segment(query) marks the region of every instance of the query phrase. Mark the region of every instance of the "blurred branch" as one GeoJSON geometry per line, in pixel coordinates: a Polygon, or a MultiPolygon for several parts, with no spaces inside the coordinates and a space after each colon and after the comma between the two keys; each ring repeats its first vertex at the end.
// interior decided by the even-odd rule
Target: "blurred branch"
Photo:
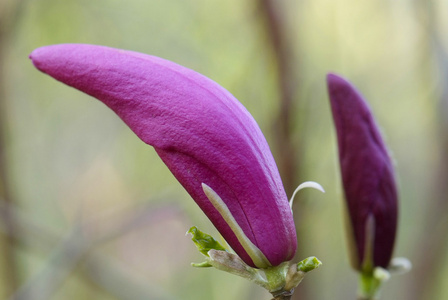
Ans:
{"type": "MultiPolygon", "coordinates": [[[[5,61],[6,45],[8,45],[8,39],[17,20],[20,9],[24,1],[16,0],[0,1],[0,197],[11,203],[15,202],[10,189],[10,184],[8,176],[7,141],[7,96],[6,89],[7,85],[5,81],[6,76],[5,71],[5,61]]],[[[2,255],[0,258],[0,265],[2,270],[0,276],[3,279],[0,285],[4,285],[0,289],[0,297],[10,295],[19,285],[18,265],[15,253],[15,246],[14,241],[11,236],[17,234],[14,222],[9,214],[9,211],[5,211],[1,216],[0,222],[5,227],[6,235],[0,235],[0,247],[2,255]]]]}
{"type": "Polygon", "coordinates": [[[106,256],[93,253],[86,257],[84,269],[90,278],[98,285],[102,287],[117,298],[127,300],[146,300],[150,299],[155,300],[163,300],[176,299],[175,297],[168,295],[166,291],[161,290],[140,276],[138,276],[130,270],[128,266],[106,256]]]}
{"type": "MultiPolygon", "coordinates": [[[[19,236],[11,236],[19,243],[28,247],[37,248],[44,252],[52,252],[43,268],[19,289],[10,299],[15,300],[28,300],[49,299],[53,295],[80,263],[84,263],[84,274],[98,285],[102,287],[117,298],[129,300],[134,299],[173,299],[173,297],[167,296],[165,292],[153,286],[142,278],[127,270],[128,274],[124,274],[126,269],[118,263],[104,255],[94,251],[94,248],[110,240],[118,237],[139,226],[141,222],[159,213],[160,209],[156,210],[150,206],[136,209],[130,212],[118,224],[92,237],[88,236],[89,229],[99,223],[104,224],[117,216],[102,216],[96,220],[74,226],[70,233],[61,242],[58,234],[53,232],[31,221],[0,199],[0,215],[7,211],[23,234],[19,236]],[[58,245],[53,248],[54,243],[58,245]]],[[[0,230],[6,231],[2,223],[0,230]]]]}
{"type": "Polygon", "coordinates": [[[75,268],[93,244],[93,241],[85,240],[81,227],[75,226],[71,233],[64,239],[59,244],[51,254],[50,257],[45,264],[43,269],[20,288],[10,299],[13,300],[46,300],[51,298],[51,297],[58,289],[75,268]]]}
{"type": "Polygon", "coordinates": [[[264,25],[264,29],[268,40],[268,48],[272,49],[278,77],[280,111],[275,120],[275,130],[276,145],[279,152],[277,159],[287,195],[291,195],[297,185],[297,158],[300,156],[292,141],[292,127],[293,129],[292,115],[294,111],[297,86],[299,82],[292,69],[297,65],[294,62],[293,51],[288,39],[286,21],[282,9],[277,0],[258,0],[264,25]]]}
{"type": "MultiPolygon", "coordinates": [[[[298,64],[293,53],[296,52],[288,37],[288,28],[285,15],[285,10],[281,5],[278,0],[257,0],[261,11],[261,15],[263,20],[265,33],[267,37],[268,47],[272,49],[278,78],[280,110],[274,122],[275,129],[276,147],[279,154],[277,160],[282,179],[287,195],[291,195],[299,182],[300,169],[298,164],[301,154],[301,150],[296,145],[300,145],[293,136],[295,109],[300,100],[298,91],[300,83],[298,76],[300,70],[297,69],[298,64]]],[[[303,226],[299,225],[302,219],[301,215],[304,210],[301,206],[303,206],[303,202],[297,201],[295,204],[295,218],[298,240],[298,248],[296,253],[303,256],[305,244],[300,241],[300,237],[304,235],[300,231],[303,226]]],[[[296,290],[292,298],[304,300],[310,298],[306,288],[306,284],[302,283],[296,290]]],[[[295,260],[299,259],[296,255],[295,260]]]]}
{"type": "MultiPolygon", "coordinates": [[[[448,194],[448,186],[446,182],[448,177],[448,137],[448,51],[443,47],[441,33],[443,29],[440,28],[436,4],[433,0],[423,0],[415,2],[415,10],[424,29],[422,45],[426,45],[421,64],[429,64],[431,73],[436,73],[436,77],[441,81],[436,86],[440,89],[434,93],[439,95],[437,113],[439,118],[438,123],[438,134],[440,143],[439,147],[440,155],[438,166],[432,175],[434,179],[432,193],[428,198],[428,208],[425,220],[425,227],[432,230],[425,230],[422,236],[417,239],[419,244],[424,246],[416,249],[416,256],[417,260],[413,263],[415,271],[414,280],[409,297],[413,299],[433,299],[437,293],[437,282],[444,282],[442,269],[442,265],[448,249],[448,222],[446,215],[448,208],[448,202],[446,198],[448,194]]],[[[426,79],[428,73],[422,72],[426,79]]]]}

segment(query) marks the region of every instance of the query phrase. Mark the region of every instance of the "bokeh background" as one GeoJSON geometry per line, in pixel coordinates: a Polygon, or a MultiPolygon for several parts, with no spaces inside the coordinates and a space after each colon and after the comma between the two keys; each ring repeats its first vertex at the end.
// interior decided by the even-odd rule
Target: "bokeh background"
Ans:
{"type": "Polygon", "coordinates": [[[266,136],[280,169],[288,195],[301,181],[312,180],[322,183],[328,193],[322,194],[313,190],[302,190],[294,206],[299,243],[298,260],[315,254],[324,266],[307,276],[297,289],[294,299],[356,299],[357,275],[349,267],[342,214],[344,204],[338,167],[336,143],[325,84],[325,74],[330,71],[337,72],[352,81],[369,101],[395,161],[401,201],[399,229],[395,255],[410,258],[414,268],[409,274],[393,277],[382,289],[382,299],[447,299],[448,185],[448,2],[441,0],[229,0],[225,1],[203,0],[0,0],[0,299],[77,299],[223,299],[269,299],[270,295],[260,288],[239,278],[211,269],[194,269],[189,264],[203,259],[185,233],[193,225],[215,235],[216,231],[194,202],[176,181],[151,148],[142,142],[103,104],[38,72],[26,57],[36,47],[59,43],[91,43],[132,50],[159,56],[196,70],[218,82],[236,96],[255,117],[266,136]]]}

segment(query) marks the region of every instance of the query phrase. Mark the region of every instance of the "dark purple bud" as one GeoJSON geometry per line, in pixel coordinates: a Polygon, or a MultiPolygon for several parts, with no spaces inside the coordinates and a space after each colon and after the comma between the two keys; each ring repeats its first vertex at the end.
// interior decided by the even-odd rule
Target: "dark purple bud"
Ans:
{"type": "Polygon", "coordinates": [[[334,74],[328,74],[327,79],[329,96],[337,135],[339,152],[340,166],[348,213],[348,222],[353,267],[359,271],[379,267],[387,268],[391,259],[393,250],[397,224],[398,206],[397,193],[392,162],[369,107],[361,95],[348,81],[334,74]]]}

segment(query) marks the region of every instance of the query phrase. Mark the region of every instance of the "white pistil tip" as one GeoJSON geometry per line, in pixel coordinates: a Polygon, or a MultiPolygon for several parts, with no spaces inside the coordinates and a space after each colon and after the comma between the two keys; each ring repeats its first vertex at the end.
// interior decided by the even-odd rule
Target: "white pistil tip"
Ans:
{"type": "Polygon", "coordinates": [[[323,193],[325,193],[325,191],[323,187],[318,183],[313,181],[307,181],[305,182],[304,182],[297,187],[293,193],[293,194],[289,202],[290,204],[291,211],[292,209],[293,202],[296,195],[299,191],[305,188],[312,188],[320,191],[323,193]]]}

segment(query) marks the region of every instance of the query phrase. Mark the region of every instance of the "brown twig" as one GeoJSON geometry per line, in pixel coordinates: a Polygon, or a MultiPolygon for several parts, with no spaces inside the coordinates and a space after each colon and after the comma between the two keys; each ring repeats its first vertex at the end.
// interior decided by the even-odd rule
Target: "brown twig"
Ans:
{"type": "MultiPolygon", "coordinates": [[[[287,36],[288,30],[286,23],[285,12],[277,0],[257,0],[260,8],[268,43],[273,52],[273,56],[277,69],[279,93],[279,101],[280,109],[275,121],[275,146],[278,154],[276,158],[286,192],[290,196],[298,184],[300,174],[298,164],[301,154],[301,150],[297,147],[298,143],[293,135],[294,122],[293,117],[296,106],[299,101],[298,87],[300,83],[297,75],[298,69],[295,57],[291,54],[295,52],[287,36]]],[[[296,227],[298,231],[298,246],[297,253],[302,256],[305,251],[303,251],[304,243],[299,241],[301,234],[300,232],[301,212],[304,211],[301,207],[296,207],[304,204],[299,201],[295,202],[295,215],[296,227]]],[[[291,298],[304,300],[307,299],[307,289],[302,285],[296,289],[296,293],[291,298]]]]}
{"type": "MultiPolygon", "coordinates": [[[[18,4],[12,1],[5,1],[2,8],[0,12],[0,197],[11,203],[15,203],[10,188],[10,184],[8,176],[7,139],[7,99],[5,79],[5,67],[4,60],[9,32],[7,31],[12,23],[12,17],[14,15],[14,10],[12,6],[18,4]]],[[[3,279],[0,297],[4,297],[12,294],[19,285],[19,280],[17,264],[17,259],[15,255],[15,247],[14,240],[10,237],[15,234],[16,230],[12,217],[9,211],[5,211],[1,216],[0,222],[4,224],[6,235],[0,236],[0,247],[2,255],[0,259],[0,264],[2,270],[0,276],[3,279]]]]}
{"type": "MultiPolygon", "coordinates": [[[[436,284],[444,280],[439,278],[442,274],[441,269],[441,263],[446,255],[448,244],[448,222],[446,219],[446,211],[448,211],[448,201],[445,200],[448,193],[448,186],[445,181],[448,177],[448,159],[446,155],[448,152],[448,110],[448,54],[441,44],[440,30],[437,25],[438,23],[435,2],[423,0],[416,2],[418,12],[421,23],[426,30],[422,44],[427,46],[423,57],[426,59],[433,57],[434,61],[428,61],[433,66],[437,66],[440,77],[442,80],[440,84],[439,104],[437,109],[439,118],[438,127],[440,157],[438,166],[433,175],[434,179],[433,184],[432,193],[427,200],[429,208],[426,215],[425,227],[432,229],[428,232],[426,229],[421,237],[417,238],[419,245],[425,245],[416,249],[416,259],[413,263],[414,267],[413,276],[414,281],[410,288],[409,299],[431,299],[435,297],[434,292],[437,292],[436,284]]],[[[421,64],[428,64],[427,59],[421,64]]],[[[424,76],[428,75],[423,71],[424,76]]]]}
{"type": "Polygon", "coordinates": [[[274,298],[270,299],[273,300],[290,300],[294,292],[294,289],[290,291],[285,291],[279,294],[273,294],[274,298]]]}
{"type": "Polygon", "coordinates": [[[275,128],[276,148],[278,152],[277,160],[286,191],[290,196],[297,184],[297,158],[299,154],[292,140],[292,127],[293,129],[292,116],[295,107],[293,99],[295,100],[298,81],[293,70],[295,66],[291,46],[287,37],[287,31],[284,14],[276,0],[259,0],[259,3],[264,23],[265,30],[269,47],[273,50],[273,55],[277,70],[279,94],[279,102],[280,108],[274,124],[275,128]]]}
{"type": "Polygon", "coordinates": [[[358,296],[357,300],[377,300],[377,298],[367,298],[363,296],[358,296]]]}
{"type": "MultiPolygon", "coordinates": [[[[8,131],[7,115],[8,110],[7,103],[7,90],[5,68],[5,55],[7,51],[7,46],[19,19],[22,8],[25,4],[26,0],[5,0],[0,2],[0,103],[0,197],[9,204],[14,205],[16,201],[10,187],[9,170],[7,149],[8,137],[9,129],[8,131]]],[[[14,218],[9,209],[0,213],[0,222],[5,228],[6,233],[3,236],[0,232],[0,253],[2,254],[0,258],[0,277],[2,280],[0,283],[0,298],[4,298],[12,294],[18,287],[20,283],[18,268],[18,263],[15,251],[16,249],[15,240],[11,237],[19,235],[18,229],[15,227],[14,218]]]]}

